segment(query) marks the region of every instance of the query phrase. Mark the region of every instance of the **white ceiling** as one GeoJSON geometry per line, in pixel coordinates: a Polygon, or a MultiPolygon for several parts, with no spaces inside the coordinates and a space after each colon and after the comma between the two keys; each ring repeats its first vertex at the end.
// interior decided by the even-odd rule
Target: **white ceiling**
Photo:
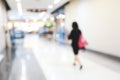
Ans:
{"type": "MultiPolygon", "coordinates": [[[[17,10],[17,2],[15,1],[20,1],[22,5],[22,9],[24,10],[31,9],[44,9],[44,8],[48,9],[48,5],[54,4],[54,0],[5,0],[7,1],[9,5],[12,10],[17,10]]],[[[55,6],[59,5],[59,3],[68,1],[70,0],[62,0],[56,5],[55,6]]]]}
{"type": "MultiPolygon", "coordinates": [[[[67,1],[69,0],[61,0],[58,4],[54,5],[54,7],[50,10],[48,8],[48,5],[54,4],[54,0],[17,0],[18,1],[20,1],[22,6],[23,13],[23,17],[27,17],[26,16],[28,17],[29,15],[29,18],[34,18],[32,17],[36,18],[35,17],[39,18],[36,16],[39,16],[39,12],[37,15],[37,13],[33,13],[27,12],[27,9],[48,9],[49,11],[54,11],[52,10],[57,8],[55,7],[60,7],[58,6],[66,2],[67,1]]],[[[11,9],[11,11],[9,11],[8,16],[9,17],[12,19],[13,18],[14,19],[19,17],[18,12],[17,3],[16,0],[11,0],[6,0],[8,3],[11,9]]]]}
{"type": "MultiPolygon", "coordinates": [[[[48,6],[49,5],[53,3],[53,0],[21,0],[22,8],[23,10],[30,9],[28,8],[37,9],[35,8],[39,9],[43,8],[47,8],[48,6]]],[[[17,8],[16,0],[7,0],[8,3],[11,8],[12,9],[16,10],[17,8]]]]}

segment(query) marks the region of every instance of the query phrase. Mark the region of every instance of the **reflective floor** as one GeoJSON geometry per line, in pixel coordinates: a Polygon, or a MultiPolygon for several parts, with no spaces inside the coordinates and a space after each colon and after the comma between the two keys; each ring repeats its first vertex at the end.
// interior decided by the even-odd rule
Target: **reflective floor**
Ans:
{"type": "Polygon", "coordinates": [[[40,65],[39,67],[38,63],[35,58],[32,52],[32,49],[30,48],[26,48],[21,45],[21,44],[22,43],[18,44],[17,45],[16,57],[13,65],[12,71],[10,75],[10,79],[8,80],[41,80],[39,79],[44,80],[46,80],[44,75],[42,71],[40,65]]]}
{"type": "Polygon", "coordinates": [[[18,40],[16,41],[17,45],[17,48],[16,57],[14,61],[12,70],[10,76],[9,80],[120,80],[120,70],[119,66],[120,66],[119,62],[117,62],[104,58],[102,59],[104,60],[99,60],[99,56],[86,52],[80,52],[79,56],[83,65],[83,69],[81,70],[79,70],[79,66],[74,66],[72,65],[73,61],[73,56],[72,49],[68,46],[61,45],[56,43],[53,41],[48,41],[47,39],[41,38],[36,35],[27,35],[24,40],[18,40]],[[114,65],[116,66],[111,66],[114,65]],[[111,64],[112,63],[114,64],[111,64]]]}

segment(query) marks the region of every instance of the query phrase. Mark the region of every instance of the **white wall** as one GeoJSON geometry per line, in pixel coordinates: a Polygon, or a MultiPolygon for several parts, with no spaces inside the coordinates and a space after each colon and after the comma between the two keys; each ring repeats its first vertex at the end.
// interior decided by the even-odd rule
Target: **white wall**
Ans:
{"type": "Polygon", "coordinates": [[[69,30],[71,29],[71,25],[73,21],[77,21],[81,30],[82,30],[84,36],[88,41],[89,43],[88,48],[96,50],[107,53],[120,57],[120,0],[72,0],[70,4],[66,6],[65,11],[66,16],[66,20],[65,22],[66,26],[69,30]]]}
{"type": "Polygon", "coordinates": [[[0,53],[5,47],[5,35],[4,28],[6,24],[7,19],[6,21],[7,18],[6,17],[6,12],[5,8],[1,2],[1,0],[0,1],[0,53]]]}

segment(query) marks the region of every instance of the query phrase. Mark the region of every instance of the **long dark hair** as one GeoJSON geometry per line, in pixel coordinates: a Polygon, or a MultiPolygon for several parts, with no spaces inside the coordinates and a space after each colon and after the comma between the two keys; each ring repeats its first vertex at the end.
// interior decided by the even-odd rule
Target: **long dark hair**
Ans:
{"type": "Polygon", "coordinates": [[[73,22],[72,25],[73,30],[79,30],[77,22],[73,22]]]}

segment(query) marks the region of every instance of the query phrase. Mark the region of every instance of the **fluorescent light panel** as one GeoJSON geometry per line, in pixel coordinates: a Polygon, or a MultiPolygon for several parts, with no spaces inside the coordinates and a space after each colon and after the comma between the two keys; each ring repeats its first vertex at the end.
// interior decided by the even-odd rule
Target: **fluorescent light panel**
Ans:
{"type": "Polygon", "coordinates": [[[22,14],[22,6],[20,2],[17,3],[18,12],[21,17],[22,14]]]}
{"type": "Polygon", "coordinates": [[[16,0],[16,2],[20,2],[22,0],[16,0]]]}
{"type": "Polygon", "coordinates": [[[54,0],[54,4],[58,4],[61,0],[54,0]]]}

